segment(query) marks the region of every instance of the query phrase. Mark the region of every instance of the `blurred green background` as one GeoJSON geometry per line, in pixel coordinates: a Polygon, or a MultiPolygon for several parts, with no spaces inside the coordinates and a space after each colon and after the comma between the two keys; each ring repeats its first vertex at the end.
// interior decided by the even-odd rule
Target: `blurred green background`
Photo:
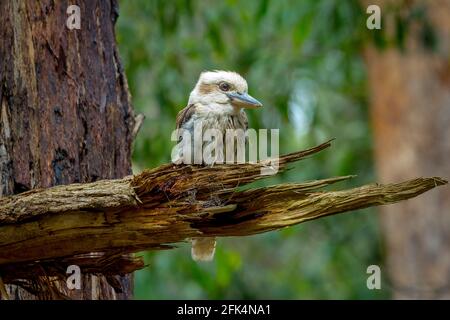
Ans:
{"type": "MultiPolygon", "coordinates": [[[[194,1],[134,0],[120,2],[120,13],[116,33],[136,112],[145,114],[146,119],[135,143],[133,159],[134,172],[169,162],[173,144],[170,140],[177,112],[184,107],[201,71],[215,69],[233,70],[243,75],[249,83],[249,93],[264,103],[264,109],[247,111],[251,128],[280,128],[280,153],[286,153],[306,148],[335,137],[332,148],[295,165],[293,170],[259,183],[259,185],[308,180],[340,175],[357,174],[357,179],[333,187],[342,188],[374,181],[371,132],[368,118],[367,79],[361,51],[367,36],[365,25],[367,15],[357,1],[317,0],[291,1],[287,0],[269,1],[228,0],[224,1],[194,1]]],[[[366,269],[371,264],[383,265],[383,254],[377,216],[372,209],[330,217],[275,232],[244,238],[220,238],[213,263],[198,264],[190,258],[190,245],[186,243],[173,250],[144,253],[148,267],[135,274],[135,298],[140,299],[348,299],[377,299],[390,297],[390,290],[368,290],[366,269]]]]}

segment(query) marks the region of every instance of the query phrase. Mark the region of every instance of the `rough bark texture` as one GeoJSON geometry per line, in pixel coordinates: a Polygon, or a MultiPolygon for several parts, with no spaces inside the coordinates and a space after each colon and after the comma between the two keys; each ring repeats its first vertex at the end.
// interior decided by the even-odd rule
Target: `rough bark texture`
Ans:
{"type": "MultiPolygon", "coordinates": [[[[117,4],[113,1],[87,1],[77,2],[81,9],[81,30],[70,30],[66,27],[67,9],[73,2],[52,0],[26,1],[5,0],[0,2],[0,114],[0,196],[19,193],[32,189],[79,182],[86,182],[123,177],[131,173],[130,150],[134,120],[128,90],[115,43],[114,25],[117,17],[117,4]]],[[[130,277],[121,279],[125,292],[117,295],[102,277],[84,276],[83,289],[66,292],[71,298],[84,299],[109,298],[129,298],[131,291],[130,277]]],[[[34,297],[15,287],[10,287],[11,298],[21,299],[34,297]]]]}
{"type": "MultiPolygon", "coordinates": [[[[33,274],[43,274],[33,261],[39,259],[45,268],[45,275],[60,276],[67,263],[74,263],[104,275],[129,272],[142,267],[144,263],[138,259],[124,259],[123,254],[144,250],[171,248],[174,244],[193,237],[244,236],[270,231],[330,215],[367,207],[392,203],[411,198],[447,182],[439,178],[421,178],[394,184],[384,185],[374,184],[348,190],[336,191],[319,191],[318,189],[352,177],[347,176],[293,184],[283,184],[263,188],[240,191],[238,187],[268,176],[261,175],[262,164],[218,165],[210,167],[164,165],[137,175],[115,180],[106,180],[85,184],[74,184],[46,189],[39,189],[0,199],[0,272],[5,283],[15,283],[32,269],[33,274]],[[85,254],[93,251],[104,253],[89,257],[85,254]]],[[[287,169],[287,164],[324,149],[330,143],[326,143],[317,147],[280,157],[280,171],[287,169]]]]}
{"type": "MultiPolygon", "coordinates": [[[[392,1],[370,1],[381,6],[384,20],[383,29],[389,39],[395,39],[395,14],[406,22],[406,17],[413,17],[412,12],[416,13],[415,18],[409,18],[410,22],[406,34],[403,50],[397,46],[382,50],[371,48],[367,49],[367,60],[372,98],[372,115],[376,146],[376,163],[380,180],[386,182],[402,180],[413,175],[426,176],[435,175],[445,177],[450,176],[450,29],[450,0],[438,1],[413,1],[403,2],[403,6],[396,11],[392,1]],[[416,14],[422,10],[422,18],[416,14]]],[[[447,186],[417,199],[381,209],[381,219],[387,250],[387,262],[395,298],[450,298],[450,193],[447,186]]]]}

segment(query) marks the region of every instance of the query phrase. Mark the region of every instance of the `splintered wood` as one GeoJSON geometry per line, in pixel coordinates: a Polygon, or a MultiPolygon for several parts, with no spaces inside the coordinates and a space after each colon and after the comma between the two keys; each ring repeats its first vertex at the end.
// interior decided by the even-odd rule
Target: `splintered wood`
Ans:
{"type": "MultiPolygon", "coordinates": [[[[0,198],[0,273],[5,283],[43,272],[56,275],[67,264],[80,264],[86,270],[103,274],[124,274],[143,267],[143,260],[128,258],[126,254],[146,250],[168,249],[188,238],[206,236],[210,237],[245,236],[274,230],[330,215],[368,207],[393,203],[411,198],[447,182],[440,178],[418,178],[403,182],[383,185],[373,184],[341,191],[319,191],[320,188],[351,178],[347,176],[297,183],[284,184],[242,191],[239,187],[266,177],[260,174],[265,162],[255,164],[217,165],[210,167],[167,164],[123,179],[107,180],[83,184],[73,184],[29,191],[18,195],[0,198]],[[101,256],[90,257],[85,255],[92,252],[102,252],[101,256]]],[[[330,146],[330,140],[316,147],[282,156],[279,160],[279,172],[286,170],[288,164],[305,158],[330,146]]]]}

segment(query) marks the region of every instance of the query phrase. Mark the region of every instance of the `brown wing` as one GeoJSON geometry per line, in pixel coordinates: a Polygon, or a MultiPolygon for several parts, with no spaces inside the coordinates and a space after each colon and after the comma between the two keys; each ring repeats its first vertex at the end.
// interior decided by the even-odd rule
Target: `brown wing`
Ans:
{"type": "MultiPolygon", "coordinates": [[[[242,113],[242,114],[244,130],[244,132],[247,132],[248,128],[248,118],[244,110],[242,113]]],[[[249,138],[247,134],[245,136],[245,143],[248,147],[249,142],[249,138]]]]}
{"type": "Polygon", "coordinates": [[[245,112],[243,112],[243,117],[244,127],[244,131],[247,131],[248,129],[248,118],[245,112]]]}
{"type": "Polygon", "coordinates": [[[183,124],[187,122],[192,116],[195,112],[195,104],[191,104],[183,109],[177,114],[176,121],[176,127],[177,129],[181,128],[183,124]]]}

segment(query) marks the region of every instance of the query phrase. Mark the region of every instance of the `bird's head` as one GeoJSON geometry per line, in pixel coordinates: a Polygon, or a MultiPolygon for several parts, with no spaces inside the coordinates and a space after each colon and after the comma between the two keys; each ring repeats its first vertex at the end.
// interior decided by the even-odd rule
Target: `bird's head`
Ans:
{"type": "Polygon", "coordinates": [[[208,71],[202,73],[193,91],[190,93],[189,104],[200,103],[204,105],[216,105],[220,108],[228,109],[231,111],[238,111],[242,108],[257,108],[262,107],[262,104],[257,100],[248,94],[248,88],[246,80],[241,76],[235,72],[223,71],[208,71]]]}

